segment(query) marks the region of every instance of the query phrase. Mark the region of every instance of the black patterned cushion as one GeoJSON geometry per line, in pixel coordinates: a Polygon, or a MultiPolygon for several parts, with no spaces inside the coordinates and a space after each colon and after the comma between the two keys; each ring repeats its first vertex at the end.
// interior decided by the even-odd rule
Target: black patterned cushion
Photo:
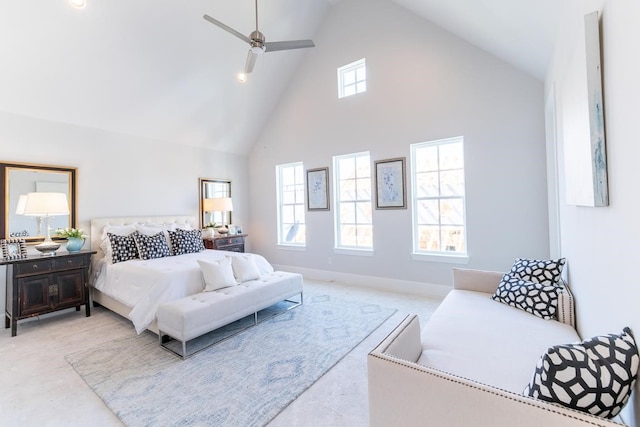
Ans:
{"type": "Polygon", "coordinates": [[[630,329],[625,327],[621,335],[610,335],[598,336],[580,343],[555,346],[549,349],[538,362],[530,384],[524,389],[524,395],[551,402],[595,415],[607,418],[615,417],[627,402],[633,389],[638,370],[639,360],[637,347],[630,329]]]}
{"type": "Polygon", "coordinates": [[[562,258],[553,260],[543,260],[516,258],[509,274],[514,277],[524,280],[545,285],[555,285],[559,282],[566,259],[562,258]]]}
{"type": "Polygon", "coordinates": [[[555,318],[558,301],[558,287],[551,285],[544,285],[524,280],[505,274],[491,299],[525,311],[547,320],[555,318]]]}
{"type": "Polygon", "coordinates": [[[119,235],[110,233],[106,233],[110,241],[112,256],[112,263],[116,263],[139,258],[138,252],[133,235],[119,235]]]}
{"type": "Polygon", "coordinates": [[[140,259],[145,260],[171,256],[168,244],[163,231],[153,235],[148,235],[140,233],[136,231],[133,236],[139,255],[140,259]]]}
{"type": "Polygon", "coordinates": [[[199,252],[205,250],[204,244],[202,238],[201,230],[191,230],[177,229],[174,231],[168,231],[169,234],[173,255],[178,255],[199,252]]]}

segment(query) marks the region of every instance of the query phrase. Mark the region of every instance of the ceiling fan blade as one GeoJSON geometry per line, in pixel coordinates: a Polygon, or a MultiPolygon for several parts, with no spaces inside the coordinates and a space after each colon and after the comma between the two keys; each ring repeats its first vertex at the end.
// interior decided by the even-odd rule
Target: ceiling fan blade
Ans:
{"type": "Polygon", "coordinates": [[[244,74],[248,74],[252,72],[258,55],[257,55],[250,50],[249,50],[245,66],[244,74]]]}
{"type": "Polygon", "coordinates": [[[236,30],[217,20],[213,18],[206,14],[203,17],[203,18],[213,24],[234,35],[249,44],[251,43],[251,40],[246,36],[242,34],[236,30]]]}
{"type": "Polygon", "coordinates": [[[295,49],[316,47],[312,40],[294,40],[292,41],[266,42],[265,44],[266,52],[295,49]]]}

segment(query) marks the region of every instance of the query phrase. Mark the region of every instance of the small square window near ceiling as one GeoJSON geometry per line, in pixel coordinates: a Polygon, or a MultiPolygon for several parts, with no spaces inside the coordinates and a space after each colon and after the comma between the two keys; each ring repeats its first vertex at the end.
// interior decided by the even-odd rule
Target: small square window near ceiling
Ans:
{"type": "Polygon", "coordinates": [[[366,67],[365,58],[362,59],[338,68],[337,70],[338,80],[338,96],[341,98],[349,96],[366,91],[366,67]]]}

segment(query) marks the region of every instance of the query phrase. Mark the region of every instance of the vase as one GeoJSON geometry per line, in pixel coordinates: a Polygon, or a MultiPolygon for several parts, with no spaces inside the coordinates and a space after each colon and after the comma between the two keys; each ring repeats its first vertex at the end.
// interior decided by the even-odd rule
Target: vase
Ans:
{"type": "Polygon", "coordinates": [[[74,237],[69,237],[66,244],[66,248],[68,252],[77,252],[81,250],[84,245],[85,241],[85,239],[74,237]]]}

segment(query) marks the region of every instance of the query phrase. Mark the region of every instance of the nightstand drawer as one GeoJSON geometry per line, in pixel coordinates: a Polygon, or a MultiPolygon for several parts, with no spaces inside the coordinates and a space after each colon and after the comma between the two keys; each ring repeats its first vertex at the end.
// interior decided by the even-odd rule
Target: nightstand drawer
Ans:
{"type": "Polygon", "coordinates": [[[48,259],[44,260],[41,260],[19,263],[16,264],[16,275],[23,275],[32,274],[45,273],[52,270],[52,260],[48,259]]]}
{"type": "Polygon", "coordinates": [[[59,269],[74,268],[83,267],[85,264],[85,257],[68,257],[70,258],[65,258],[52,260],[54,269],[59,269]]]}

